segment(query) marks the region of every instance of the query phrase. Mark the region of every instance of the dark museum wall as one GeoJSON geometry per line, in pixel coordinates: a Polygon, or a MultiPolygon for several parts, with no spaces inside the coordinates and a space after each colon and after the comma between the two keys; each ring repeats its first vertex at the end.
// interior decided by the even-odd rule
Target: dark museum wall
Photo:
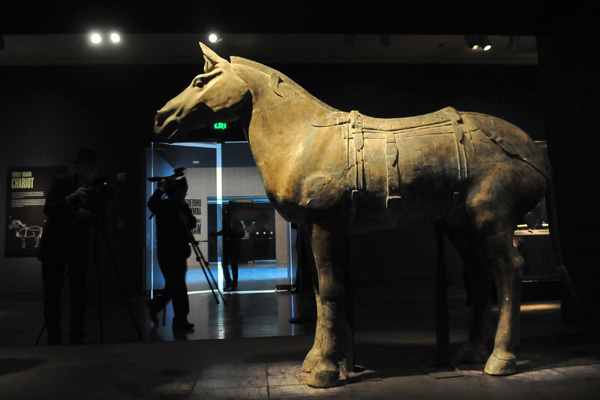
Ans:
{"type": "Polygon", "coordinates": [[[598,167],[596,163],[600,152],[600,140],[597,127],[599,102],[597,92],[600,82],[598,71],[597,56],[600,49],[600,38],[596,35],[572,35],[568,36],[543,36],[538,39],[538,51],[540,63],[544,115],[546,119],[550,158],[554,167],[555,188],[561,243],[565,263],[579,296],[579,302],[563,301],[562,307],[566,316],[588,324],[600,325],[600,270],[598,266],[598,246],[597,223],[600,219],[600,210],[597,204],[598,167]]]}
{"type": "MultiPolygon", "coordinates": [[[[6,189],[6,172],[8,167],[69,165],[79,147],[90,147],[96,149],[117,195],[107,204],[106,232],[124,282],[131,293],[140,293],[144,288],[145,198],[145,143],[151,131],[155,111],[185,87],[201,69],[201,64],[190,66],[157,66],[140,65],[94,66],[3,67],[0,71],[0,108],[2,112],[0,159],[0,185],[6,189]],[[125,175],[123,180],[117,180],[117,174],[125,175]]],[[[535,140],[546,140],[546,131],[540,83],[540,71],[538,66],[441,65],[272,65],[331,106],[346,111],[356,109],[367,115],[382,117],[400,117],[426,113],[448,106],[462,110],[488,113],[508,120],[528,131],[535,140]]],[[[400,278],[431,279],[435,266],[435,252],[430,227],[411,226],[396,232],[381,232],[354,238],[352,260],[354,280],[392,280],[400,278]]],[[[0,293],[42,292],[39,261],[34,258],[6,258],[3,250],[0,256],[0,293]]],[[[0,196],[0,226],[6,225],[6,193],[0,196]]],[[[105,268],[106,286],[115,285],[113,271],[105,268]]],[[[4,250],[5,230],[0,229],[0,242],[4,250]]]]}

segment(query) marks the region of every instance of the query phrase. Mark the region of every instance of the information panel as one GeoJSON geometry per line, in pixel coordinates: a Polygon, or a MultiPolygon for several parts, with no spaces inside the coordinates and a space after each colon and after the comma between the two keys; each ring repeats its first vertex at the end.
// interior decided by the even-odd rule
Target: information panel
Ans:
{"type": "Polygon", "coordinates": [[[44,207],[48,191],[54,177],[67,173],[67,167],[8,167],[7,184],[6,218],[5,235],[5,257],[37,257],[40,240],[43,234],[43,229],[45,221],[44,207]]]}

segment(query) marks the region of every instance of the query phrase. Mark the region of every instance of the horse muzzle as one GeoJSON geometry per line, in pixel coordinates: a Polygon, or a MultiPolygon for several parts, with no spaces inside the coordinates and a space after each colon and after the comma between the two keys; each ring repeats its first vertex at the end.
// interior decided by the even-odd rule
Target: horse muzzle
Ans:
{"type": "Polygon", "coordinates": [[[174,116],[173,113],[162,111],[164,110],[158,110],[155,116],[154,127],[154,133],[161,139],[171,140],[177,133],[180,125],[179,119],[174,116]]]}

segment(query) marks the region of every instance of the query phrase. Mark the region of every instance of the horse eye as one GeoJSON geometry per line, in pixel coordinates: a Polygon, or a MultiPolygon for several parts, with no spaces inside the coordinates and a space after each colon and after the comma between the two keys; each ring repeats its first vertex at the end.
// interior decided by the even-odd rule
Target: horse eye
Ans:
{"type": "Polygon", "coordinates": [[[203,88],[205,86],[205,82],[200,78],[195,78],[192,84],[195,87],[199,88],[203,88]]]}
{"type": "Polygon", "coordinates": [[[208,74],[204,74],[196,76],[193,80],[192,82],[192,86],[202,89],[205,86],[213,79],[217,77],[220,73],[218,70],[217,72],[208,74]]]}

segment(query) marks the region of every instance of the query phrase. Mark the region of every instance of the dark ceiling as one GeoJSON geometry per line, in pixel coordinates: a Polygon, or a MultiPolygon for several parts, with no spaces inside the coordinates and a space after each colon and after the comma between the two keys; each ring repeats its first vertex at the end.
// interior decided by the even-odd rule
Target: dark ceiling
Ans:
{"type": "Polygon", "coordinates": [[[583,1],[547,0],[543,2],[531,1],[478,1],[383,1],[379,0],[347,1],[242,1],[165,1],[161,2],[143,1],[26,1],[14,0],[0,7],[0,34],[83,33],[96,26],[117,28],[128,33],[182,33],[205,32],[213,30],[232,33],[335,33],[460,34],[471,33],[529,35],[551,34],[556,35],[593,33],[597,16],[597,2],[583,1]]]}

